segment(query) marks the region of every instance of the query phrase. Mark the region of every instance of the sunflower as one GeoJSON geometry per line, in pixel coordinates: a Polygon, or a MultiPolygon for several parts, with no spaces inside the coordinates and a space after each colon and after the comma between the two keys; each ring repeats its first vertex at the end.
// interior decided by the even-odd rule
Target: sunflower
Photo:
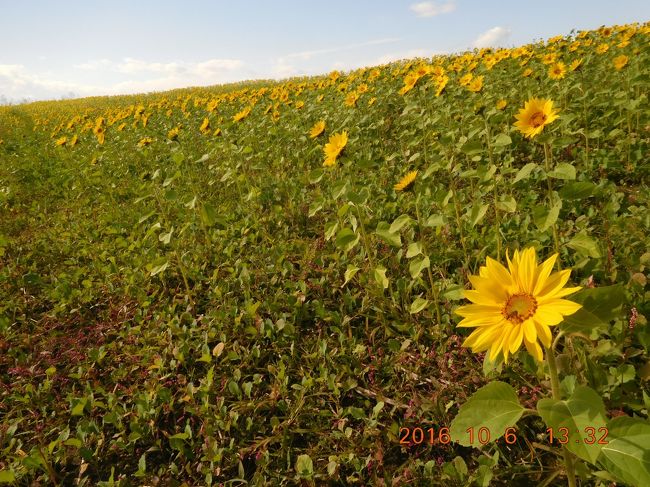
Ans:
{"type": "Polygon", "coordinates": [[[168,131],[167,136],[168,139],[173,141],[177,139],[180,132],[180,128],[181,127],[177,126],[168,131]]]}
{"type": "Polygon", "coordinates": [[[525,77],[529,77],[533,74],[533,70],[531,68],[527,68],[523,71],[522,76],[525,77]]]}
{"type": "Polygon", "coordinates": [[[621,55],[619,56],[614,58],[613,61],[614,66],[616,70],[620,70],[628,64],[629,58],[625,55],[621,55]]]}
{"type": "Polygon", "coordinates": [[[323,149],[326,157],[323,165],[327,167],[333,166],[336,164],[336,160],[347,143],[348,139],[347,131],[342,131],[344,132],[334,134],[330,137],[328,142],[323,149]]]}
{"type": "Polygon", "coordinates": [[[233,116],[233,121],[238,122],[245,118],[249,115],[251,111],[251,107],[247,107],[239,112],[233,116]]]}
{"type": "Polygon", "coordinates": [[[138,146],[141,147],[149,146],[153,141],[153,139],[149,137],[144,137],[138,142],[138,146]]]}
{"type": "Polygon", "coordinates": [[[507,101],[505,99],[501,99],[496,102],[496,108],[499,110],[503,110],[505,109],[507,105],[507,101]]]}
{"type": "Polygon", "coordinates": [[[530,247],[521,252],[515,251],[512,261],[507,254],[508,269],[488,256],[486,266],[481,266],[478,276],[469,276],[474,289],[464,291],[464,296],[474,303],[457,308],[456,313],[464,318],[457,326],[477,328],[464,341],[463,346],[470,347],[476,353],[490,350],[489,359],[494,361],[501,353],[507,363],[509,354],[514,354],[520,347],[523,342],[529,353],[539,361],[543,360],[543,353],[538,340],[547,348],[551,346],[552,335],[550,327],[557,325],[568,315],[575,313],[582,305],[561,298],[578,291],[580,287],[564,288],[572,271],[567,270],[551,273],[558,254],[553,255],[541,264],[537,265],[537,257],[534,248],[530,247]]]}
{"type": "Polygon", "coordinates": [[[581,64],[582,66],[583,60],[581,59],[576,59],[570,64],[569,68],[571,71],[575,71],[580,68],[581,64]]]}
{"type": "Polygon", "coordinates": [[[352,91],[353,92],[348,93],[345,99],[345,105],[349,107],[356,107],[356,104],[359,98],[359,96],[356,92],[352,91]]]}
{"type": "Polygon", "coordinates": [[[65,136],[61,137],[55,141],[55,146],[64,146],[67,142],[67,138],[68,137],[65,136]]]}
{"type": "Polygon", "coordinates": [[[395,191],[403,191],[407,189],[412,185],[416,178],[418,171],[412,171],[408,173],[396,184],[394,186],[395,191]]]}
{"type": "Polygon", "coordinates": [[[566,67],[564,63],[562,62],[558,62],[553,65],[549,70],[548,74],[550,78],[555,80],[559,80],[565,77],[566,73],[566,67]]]}
{"type": "Polygon", "coordinates": [[[211,131],[210,126],[210,122],[208,118],[206,116],[203,121],[201,125],[199,131],[200,129],[201,133],[206,134],[210,132],[211,131]]]}
{"type": "Polygon", "coordinates": [[[553,100],[530,98],[516,116],[517,122],[514,124],[526,137],[531,138],[541,133],[545,125],[549,124],[558,118],[557,112],[553,111],[553,100]]]}
{"type": "Polygon", "coordinates": [[[324,131],[325,127],[325,121],[323,120],[319,120],[321,121],[316,122],[312,128],[310,130],[310,138],[315,138],[320,135],[324,131]]]}
{"type": "Polygon", "coordinates": [[[468,90],[472,92],[476,93],[481,91],[483,87],[483,76],[479,76],[474,78],[473,78],[467,86],[468,90]]]}

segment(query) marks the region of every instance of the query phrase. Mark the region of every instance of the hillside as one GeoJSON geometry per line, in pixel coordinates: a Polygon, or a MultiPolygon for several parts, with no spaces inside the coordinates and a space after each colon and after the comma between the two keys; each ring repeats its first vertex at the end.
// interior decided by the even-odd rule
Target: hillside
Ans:
{"type": "MultiPolygon", "coordinates": [[[[566,485],[573,469],[583,485],[643,485],[648,478],[650,313],[649,110],[649,25],[615,26],[560,36],[532,45],[413,60],[309,78],[0,107],[0,481],[29,485],[464,485],[566,485]],[[582,287],[569,298],[583,307],[545,315],[534,339],[506,331],[462,345],[472,330],[458,325],[473,288],[483,299],[501,284],[476,284],[498,274],[488,257],[504,264],[530,246],[540,261],[559,254],[546,270],[550,288],[582,287]],[[585,438],[589,429],[607,428],[610,448],[571,441],[564,450],[547,436],[569,424],[585,438]],[[467,440],[464,424],[483,425],[491,435],[467,440]],[[489,416],[509,402],[514,421],[503,423],[489,416]],[[493,393],[481,405],[468,399],[479,389],[493,393]],[[474,404],[474,423],[459,413],[463,404],[474,404]],[[562,283],[549,274],[553,268],[572,271],[562,283]],[[556,348],[549,351],[544,333],[550,325],[556,348]],[[515,442],[503,430],[517,423],[515,442]]],[[[542,267],[526,269],[523,256],[509,271],[524,277],[543,284],[542,267]]],[[[525,315],[510,299],[501,312],[507,320],[525,315]]]]}

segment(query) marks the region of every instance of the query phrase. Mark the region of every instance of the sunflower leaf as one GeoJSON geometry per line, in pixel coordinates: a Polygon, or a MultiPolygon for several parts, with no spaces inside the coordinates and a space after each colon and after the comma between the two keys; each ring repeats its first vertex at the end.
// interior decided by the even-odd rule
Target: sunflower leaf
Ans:
{"type": "Polygon", "coordinates": [[[533,170],[534,169],[539,166],[535,163],[528,163],[522,167],[517,173],[513,182],[514,183],[524,179],[527,179],[533,170]]]}
{"type": "Polygon", "coordinates": [[[537,404],[538,412],[548,427],[553,430],[553,434],[558,443],[566,438],[566,448],[580,458],[594,464],[600,453],[603,445],[597,442],[606,428],[606,415],[604,403],[600,395],[591,388],[584,386],[577,386],[573,394],[567,400],[549,399],[541,399],[537,404]],[[592,440],[590,431],[596,436],[593,443],[589,444],[592,440]]]}
{"type": "Polygon", "coordinates": [[[513,427],[521,417],[524,411],[523,407],[519,402],[518,396],[514,388],[509,384],[498,381],[494,381],[481,388],[468,399],[466,403],[461,406],[459,412],[451,423],[450,433],[452,440],[464,446],[479,446],[478,438],[479,430],[485,428],[489,434],[489,441],[494,441],[505,434],[507,429],[513,427]]]}
{"type": "Polygon", "coordinates": [[[610,473],[626,483],[636,486],[645,486],[650,485],[650,437],[650,422],[637,418],[633,418],[626,416],[611,419],[607,425],[607,444],[603,446],[597,461],[610,473]]]}
{"type": "Polygon", "coordinates": [[[395,233],[391,231],[390,226],[387,222],[379,222],[376,229],[375,233],[383,240],[390,245],[397,248],[401,247],[402,243],[401,241],[401,237],[399,233],[395,233]]]}

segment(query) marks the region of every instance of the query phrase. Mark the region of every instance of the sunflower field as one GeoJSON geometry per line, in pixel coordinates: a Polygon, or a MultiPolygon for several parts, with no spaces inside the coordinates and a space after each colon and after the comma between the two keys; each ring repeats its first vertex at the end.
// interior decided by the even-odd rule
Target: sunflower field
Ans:
{"type": "Polygon", "coordinates": [[[650,292],[649,23],[582,31],[511,49],[481,50],[283,81],[260,81],[132,96],[101,97],[0,107],[0,483],[11,485],[145,486],[243,485],[650,486],[650,292]]]}

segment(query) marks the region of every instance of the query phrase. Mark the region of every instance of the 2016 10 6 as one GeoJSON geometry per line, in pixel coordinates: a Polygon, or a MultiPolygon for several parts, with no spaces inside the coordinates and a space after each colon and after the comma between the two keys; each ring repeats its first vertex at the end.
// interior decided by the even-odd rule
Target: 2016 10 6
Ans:
{"type": "MultiPolygon", "coordinates": [[[[399,444],[406,446],[410,446],[422,444],[427,444],[431,445],[438,444],[448,444],[454,441],[451,437],[448,426],[437,429],[434,427],[401,427],[399,433],[399,444]]],[[[469,445],[479,444],[484,445],[490,442],[493,436],[489,428],[485,427],[477,428],[469,427],[465,432],[469,435],[469,445]]],[[[504,439],[507,444],[513,444],[517,442],[516,428],[511,427],[506,429],[503,435],[504,439]]]]}

